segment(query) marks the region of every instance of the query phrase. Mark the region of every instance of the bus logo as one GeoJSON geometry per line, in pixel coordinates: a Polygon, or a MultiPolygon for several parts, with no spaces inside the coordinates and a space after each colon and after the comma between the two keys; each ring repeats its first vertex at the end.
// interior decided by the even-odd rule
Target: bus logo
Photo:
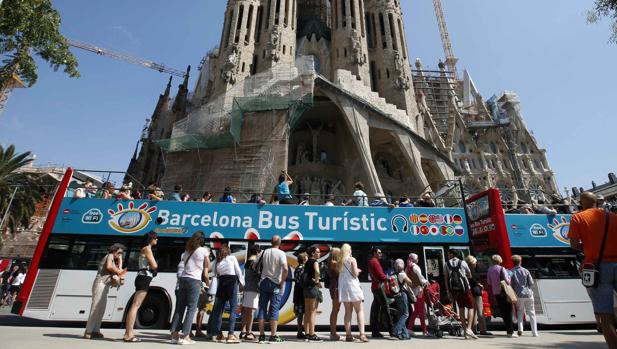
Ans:
{"type": "Polygon", "coordinates": [[[144,229],[152,219],[150,215],[152,212],[156,211],[157,207],[148,207],[148,203],[142,203],[139,207],[135,207],[133,202],[131,201],[126,209],[122,204],[117,204],[117,212],[111,209],[107,212],[112,216],[108,222],[108,223],[111,228],[121,233],[133,233],[138,232],[144,229]]]}
{"type": "Polygon", "coordinates": [[[85,224],[98,224],[102,221],[103,215],[101,211],[97,208],[93,208],[89,210],[82,216],[81,222],[85,224]]]}
{"type": "Polygon", "coordinates": [[[548,226],[553,232],[553,237],[560,242],[566,245],[570,245],[570,240],[568,237],[569,228],[570,222],[563,215],[559,220],[556,216],[550,224],[549,222],[548,226]]]}
{"type": "Polygon", "coordinates": [[[547,237],[547,232],[545,228],[541,225],[537,223],[534,223],[530,228],[530,233],[532,237],[547,237]]]}

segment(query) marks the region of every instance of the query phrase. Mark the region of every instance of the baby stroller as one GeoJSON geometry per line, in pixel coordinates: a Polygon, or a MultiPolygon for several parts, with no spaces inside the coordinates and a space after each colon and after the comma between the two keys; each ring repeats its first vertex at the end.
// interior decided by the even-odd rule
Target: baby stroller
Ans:
{"type": "Polygon", "coordinates": [[[440,287],[438,283],[435,282],[424,289],[424,294],[425,300],[428,310],[428,325],[427,329],[429,333],[439,338],[443,337],[445,331],[452,336],[457,336],[462,337],[464,334],[464,329],[456,313],[441,303],[440,298],[440,287]]]}

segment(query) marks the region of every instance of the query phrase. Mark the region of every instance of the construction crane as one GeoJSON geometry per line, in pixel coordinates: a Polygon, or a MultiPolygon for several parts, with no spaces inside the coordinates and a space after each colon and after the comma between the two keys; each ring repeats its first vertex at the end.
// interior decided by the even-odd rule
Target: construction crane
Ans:
{"type": "Polygon", "coordinates": [[[95,46],[90,44],[67,38],[67,41],[70,46],[112,58],[148,68],[164,73],[180,77],[185,77],[187,73],[184,71],[168,67],[162,64],[121,53],[116,52],[95,46]]]}
{"type": "Polygon", "coordinates": [[[453,74],[455,79],[458,77],[456,66],[458,59],[454,56],[445,18],[442,5],[440,0],[433,0],[441,38],[446,60],[446,65],[453,74]]]}
{"type": "Polygon", "coordinates": [[[3,85],[5,86],[0,86],[0,115],[1,115],[5,107],[9,97],[14,88],[24,88],[25,84],[21,80],[16,72],[16,69],[14,69],[9,80],[3,85]]]}

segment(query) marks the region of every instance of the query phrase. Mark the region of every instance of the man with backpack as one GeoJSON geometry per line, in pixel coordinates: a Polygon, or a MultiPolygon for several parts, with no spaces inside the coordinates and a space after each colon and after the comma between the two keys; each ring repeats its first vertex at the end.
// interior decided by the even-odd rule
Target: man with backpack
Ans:
{"type": "Polygon", "coordinates": [[[288,267],[286,254],[280,249],[281,241],[281,237],[275,234],[271,241],[271,247],[263,251],[257,261],[255,269],[260,274],[258,315],[260,335],[259,338],[259,343],[266,343],[265,332],[265,318],[269,319],[270,323],[271,334],[268,343],[282,343],[283,339],[277,335],[277,330],[281,298],[285,285],[288,274],[288,267]]]}
{"type": "Polygon", "coordinates": [[[456,302],[458,309],[460,319],[465,330],[465,339],[469,338],[478,339],[478,337],[473,333],[472,329],[474,313],[474,302],[468,278],[471,278],[471,271],[466,262],[460,259],[460,250],[454,250],[450,249],[448,255],[448,261],[445,266],[446,286],[451,296],[456,302]],[[465,309],[467,309],[467,318],[465,318],[465,309]]]}

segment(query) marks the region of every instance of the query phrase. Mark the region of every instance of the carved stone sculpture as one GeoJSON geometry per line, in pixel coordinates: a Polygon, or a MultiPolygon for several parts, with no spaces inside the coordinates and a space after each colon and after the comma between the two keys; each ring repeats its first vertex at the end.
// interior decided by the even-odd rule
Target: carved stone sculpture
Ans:
{"type": "Polygon", "coordinates": [[[269,42],[268,43],[268,49],[270,58],[275,62],[279,62],[280,58],[281,38],[282,34],[281,27],[278,25],[273,26],[273,27],[269,42]]]}
{"type": "Polygon", "coordinates": [[[353,63],[357,64],[362,65],[366,63],[366,61],[362,47],[358,31],[354,29],[351,32],[350,38],[351,48],[351,58],[353,63]]]}
{"type": "Polygon", "coordinates": [[[236,80],[236,76],[239,64],[240,58],[240,52],[237,43],[231,47],[230,53],[225,63],[221,77],[226,83],[235,84],[236,80]]]}

